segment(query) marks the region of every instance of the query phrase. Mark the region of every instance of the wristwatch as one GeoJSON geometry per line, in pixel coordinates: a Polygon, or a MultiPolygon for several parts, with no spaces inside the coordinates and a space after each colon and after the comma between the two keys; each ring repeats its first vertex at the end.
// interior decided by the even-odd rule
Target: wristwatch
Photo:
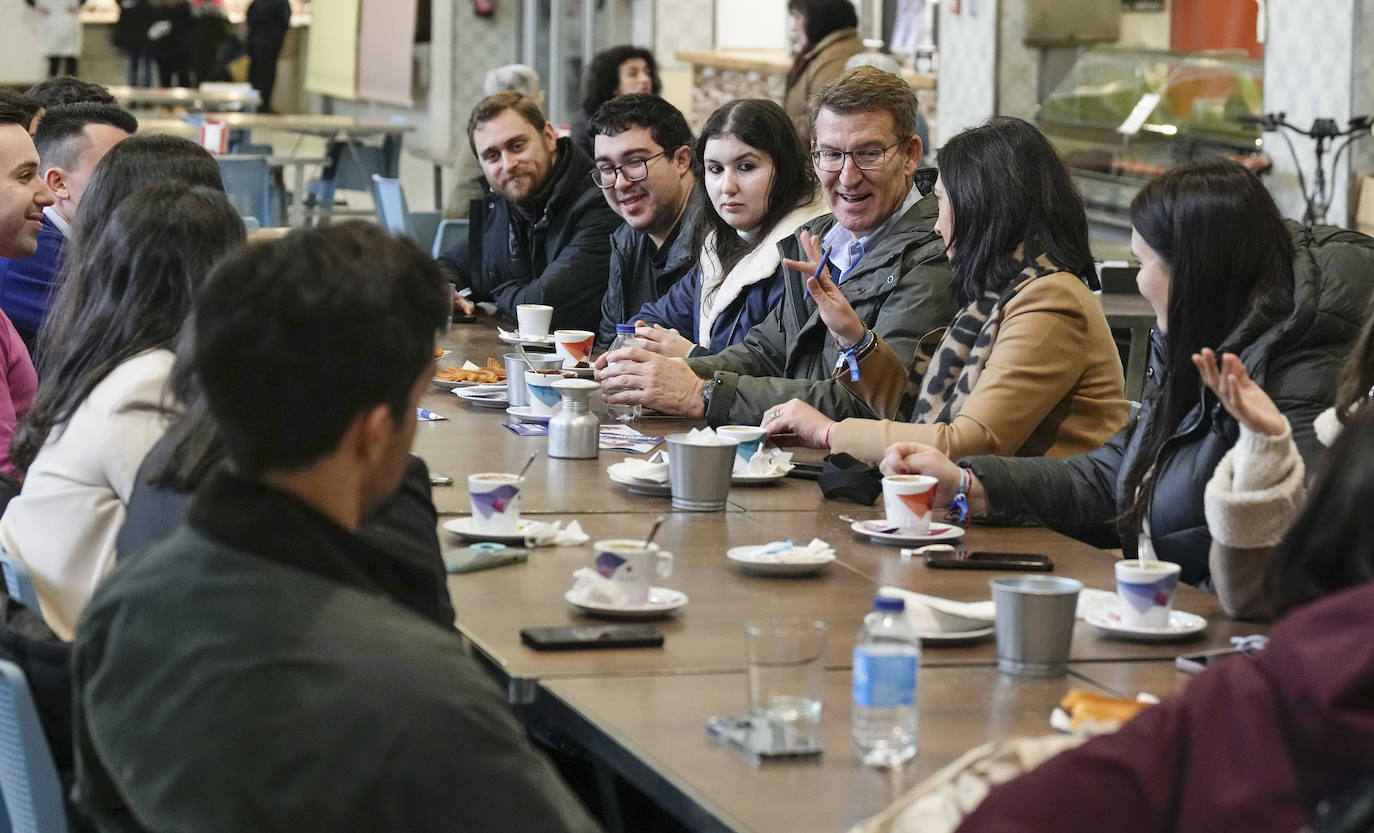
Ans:
{"type": "Polygon", "coordinates": [[[712,378],[705,383],[701,391],[701,399],[703,406],[703,416],[709,413],[711,402],[715,389],[721,384],[721,380],[716,378],[712,378]]]}

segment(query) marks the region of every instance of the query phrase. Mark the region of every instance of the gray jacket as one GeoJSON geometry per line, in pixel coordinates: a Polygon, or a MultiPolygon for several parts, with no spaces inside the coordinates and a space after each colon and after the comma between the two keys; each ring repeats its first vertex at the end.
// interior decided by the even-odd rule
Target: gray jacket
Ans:
{"type": "MultiPolygon", "coordinates": [[[[687,359],[689,366],[700,376],[719,380],[706,417],[710,424],[758,424],[767,408],[797,397],[834,419],[879,417],[832,376],[839,351],[805,289],[806,277],[788,269],[782,301],[740,342],[715,355],[687,359]]],[[[926,194],[878,240],[840,287],[864,323],[884,339],[902,361],[910,366],[921,337],[948,325],[956,311],[942,239],[934,232],[937,204],[934,195],[926,194]]],[[[834,214],[825,214],[801,227],[822,238],[835,224],[834,214]]],[[[778,244],[784,257],[797,259],[801,253],[798,235],[778,244]]]]}

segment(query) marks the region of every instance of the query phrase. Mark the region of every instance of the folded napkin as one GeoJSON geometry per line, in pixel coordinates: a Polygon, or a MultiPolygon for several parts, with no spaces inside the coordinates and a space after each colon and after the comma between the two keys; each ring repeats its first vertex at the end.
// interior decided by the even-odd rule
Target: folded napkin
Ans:
{"type": "Polygon", "coordinates": [[[833,560],[835,556],[833,548],[826,542],[814,537],[806,546],[796,546],[791,539],[785,541],[773,542],[763,545],[764,549],[751,555],[750,560],[757,563],[779,563],[792,564],[821,562],[833,560]]]}
{"type": "Polygon", "coordinates": [[[667,454],[663,450],[651,455],[648,459],[625,458],[621,470],[628,477],[659,483],[667,483],[669,479],[669,468],[667,454]]]}
{"type": "Polygon", "coordinates": [[[713,428],[690,429],[683,441],[687,444],[708,446],[732,445],[736,442],[718,436],[713,428]]]}
{"type": "Polygon", "coordinates": [[[1091,735],[1107,734],[1116,731],[1123,724],[1143,710],[1159,702],[1159,698],[1147,693],[1139,693],[1135,699],[1120,698],[1097,694],[1080,689],[1071,689],[1052,713],[1050,720],[1051,726],[1060,732],[1091,735]]]}
{"type": "Polygon", "coordinates": [[[993,600],[970,603],[965,603],[917,593],[892,586],[880,587],[879,595],[902,598],[905,602],[905,610],[909,623],[920,633],[955,633],[987,628],[995,622],[995,609],[993,600]]]}
{"type": "Polygon", "coordinates": [[[538,336],[536,335],[525,335],[517,331],[506,331],[498,325],[498,333],[506,338],[517,339],[528,341],[544,341],[551,342],[554,338],[549,335],[538,336]]]}
{"type": "Polygon", "coordinates": [[[471,361],[466,359],[462,365],[461,364],[461,369],[465,370],[474,371],[483,369],[471,361]]]}
{"type": "Polygon", "coordinates": [[[589,537],[582,529],[578,521],[574,520],[564,526],[562,521],[542,522],[526,522],[525,527],[526,540],[530,546],[577,546],[589,542],[589,537]]]}
{"type": "Polygon", "coordinates": [[[592,568],[584,567],[574,571],[575,583],[571,591],[573,598],[588,603],[617,606],[628,605],[628,599],[622,587],[616,582],[602,576],[592,568]]]}
{"type": "Polygon", "coordinates": [[[1110,612],[1116,611],[1120,604],[1120,598],[1117,593],[1085,587],[1079,593],[1076,611],[1076,618],[1084,618],[1091,613],[1099,611],[1110,612]]]}
{"type": "Polygon", "coordinates": [[[756,477],[785,475],[792,467],[791,461],[793,454],[776,448],[769,448],[761,445],[747,462],[736,456],[734,461],[733,474],[738,475],[756,477]]]}

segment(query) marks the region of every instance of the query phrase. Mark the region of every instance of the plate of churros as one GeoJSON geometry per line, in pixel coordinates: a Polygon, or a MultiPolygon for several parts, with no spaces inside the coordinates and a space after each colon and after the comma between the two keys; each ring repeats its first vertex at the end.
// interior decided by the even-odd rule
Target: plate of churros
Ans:
{"type": "Polygon", "coordinates": [[[438,388],[448,390],[482,384],[495,384],[504,382],[506,378],[504,365],[489,357],[485,367],[480,367],[468,361],[460,365],[453,365],[437,368],[431,382],[438,388]]]}

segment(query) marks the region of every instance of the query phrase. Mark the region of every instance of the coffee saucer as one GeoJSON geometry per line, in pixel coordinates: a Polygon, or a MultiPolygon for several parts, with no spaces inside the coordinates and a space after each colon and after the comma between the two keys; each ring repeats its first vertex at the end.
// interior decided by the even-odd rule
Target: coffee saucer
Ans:
{"type": "Polygon", "coordinates": [[[779,482],[787,476],[787,472],[793,467],[789,464],[786,471],[762,475],[732,474],[731,483],[735,486],[762,486],[775,484],[779,482]]]}
{"type": "Polygon", "coordinates": [[[522,422],[541,423],[548,423],[551,415],[547,415],[534,413],[532,407],[528,406],[510,406],[505,409],[507,413],[522,422]]]}
{"type": "Polygon", "coordinates": [[[1207,620],[1198,615],[1176,610],[1170,612],[1168,626],[1160,628],[1155,628],[1127,625],[1122,619],[1118,609],[1104,606],[1088,610],[1084,616],[1084,621],[1095,628],[1104,636],[1126,641],[1147,642],[1164,642],[1181,641],[1201,633],[1206,629],[1207,620]]]}
{"type": "Polygon", "coordinates": [[[642,605],[611,605],[578,597],[573,590],[566,591],[564,599],[587,615],[607,619],[630,620],[643,620],[663,618],[686,605],[689,599],[685,593],[668,588],[650,586],[648,601],[642,605]]]}
{"type": "Polygon", "coordinates": [[[504,543],[524,545],[528,536],[534,534],[538,522],[522,520],[518,522],[516,533],[478,532],[472,528],[472,519],[469,515],[445,521],[442,525],[444,529],[455,534],[467,541],[504,543]]]}
{"type": "Polygon", "coordinates": [[[804,550],[785,552],[767,552],[767,545],[733,547],[725,555],[743,572],[767,576],[798,576],[819,573],[835,561],[835,556],[831,554],[819,557],[804,550]]]}
{"type": "Polygon", "coordinates": [[[549,346],[554,344],[555,340],[553,335],[527,335],[519,333],[514,333],[498,330],[499,337],[502,342],[509,344],[521,344],[525,346],[549,346]]]}
{"type": "Polygon", "coordinates": [[[955,646],[980,641],[995,634],[995,625],[990,625],[985,627],[970,630],[943,632],[917,632],[923,646],[928,645],[955,646]]]}
{"type": "Polygon", "coordinates": [[[934,522],[930,523],[929,532],[923,535],[893,527],[885,520],[853,521],[850,528],[854,533],[868,536],[873,542],[899,546],[905,546],[950,541],[963,537],[965,530],[956,525],[934,522]]]}
{"type": "Polygon", "coordinates": [[[625,463],[618,463],[607,467],[607,472],[612,482],[626,486],[632,494],[658,497],[671,495],[671,485],[666,482],[662,483],[634,477],[624,472],[625,463]]]}
{"type": "Polygon", "coordinates": [[[509,405],[509,398],[505,385],[489,385],[480,387],[462,388],[453,391],[458,397],[478,407],[493,409],[506,409],[509,405]]]}

